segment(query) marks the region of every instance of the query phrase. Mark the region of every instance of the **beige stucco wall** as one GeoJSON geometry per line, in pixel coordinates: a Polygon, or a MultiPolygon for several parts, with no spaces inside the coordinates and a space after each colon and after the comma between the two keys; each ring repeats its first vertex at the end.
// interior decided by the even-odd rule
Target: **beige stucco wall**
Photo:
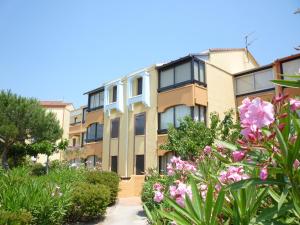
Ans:
{"type": "MultiPolygon", "coordinates": [[[[62,138],[65,139],[69,139],[69,132],[70,116],[70,112],[75,109],[74,108],[73,105],[68,105],[64,107],[45,107],[45,108],[47,112],[51,112],[55,114],[58,121],[59,121],[60,125],[63,130],[63,134],[62,138]]],[[[56,152],[49,157],[50,161],[55,160],[63,160],[63,154],[60,152],[56,152]]],[[[39,154],[37,158],[37,162],[40,163],[45,164],[47,159],[46,155],[40,154],[39,154]]]]}
{"type": "MultiPolygon", "coordinates": [[[[123,85],[124,112],[122,113],[112,110],[109,116],[105,114],[104,119],[103,162],[102,165],[104,170],[110,170],[110,161],[112,155],[118,154],[118,171],[120,176],[129,176],[135,173],[135,155],[140,154],[144,154],[145,160],[145,169],[150,168],[157,167],[156,138],[157,140],[157,90],[157,72],[154,66],[147,69],[150,74],[150,101],[151,107],[146,107],[140,103],[136,103],[133,108],[133,111],[128,110],[127,103],[127,78],[122,80],[124,87],[123,85]],[[134,136],[134,127],[135,115],[140,113],[146,113],[146,118],[145,135],[139,136],[134,136]],[[111,121],[115,118],[120,118],[119,139],[110,139],[111,121]],[[114,144],[118,140],[118,145],[114,144]],[[118,151],[115,149],[118,148],[118,151]]],[[[134,81],[133,89],[133,93],[136,93],[136,81],[134,81]]]]}
{"type": "Polygon", "coordinates": [[[211,52],[209,56],[209,63],[210,63],[232,74],[240,72],[245,70],[254,68],[258,66],[254,60],[253,59],[251,54],[246,52],[245,50],[238,50],[234,51],[223,51],[211,52]]]}

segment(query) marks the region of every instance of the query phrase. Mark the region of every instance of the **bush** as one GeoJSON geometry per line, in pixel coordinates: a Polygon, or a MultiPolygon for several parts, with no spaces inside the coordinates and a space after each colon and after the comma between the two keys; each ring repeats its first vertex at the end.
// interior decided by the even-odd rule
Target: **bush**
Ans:
{"type": "Polygon", "coordinates": [[[98,184],[92,184],[81,182],[82,183],[77,183],[72,195],[72,205],[69,211],[69,219],[72,221],[77,221],[79,220],[84,221],[93,219],[98,218],[104,215],[107,207],[110,202],[110,191],[108,187],[104,185],[98,184]]]}
{"type": "Polygon", "coordinates": [[[163,186],[167,186],[171,185],[174,181],[174,178],[170,176],[162,176],[155,170],[150,170],[146,173],[148,174],[145,179],[145,182],[143,186],[141,198],[142,202],[144,203],[149,210],[152,210],[159,207],[159,203],[158,203],[153,200],[154,196],[153,186],[155,183],[159,183],[163,185],[163,186]]]}
{"type": "Polygon", "coordinates": [[[44,166],[40,163],[35,163],[37,164],[32,164],[31,167],[31,171],[32,175],[41,176],[41,175],[45,175],[46,173],[46,167],[44,166]]]}
{"type": "Polygon", "coordinates": [[[110,204],[114,204],[117,198],[117,196],[119,189],[119,182],[120,180],[117,174],[113,172],[108,172],[104,171],[98,172],[100,171],[89,171],[86,178],[88,183],[95,184],[100,184],[105,185],[109,188],[110,192],[110,204]]]}
{"type": "Polygon", "coordinates": [[[0,224],[17,225],[27,225],[31,224],[32,220],[32,214],[24,210],[21,210],[17,212],[13,212],[2,210],[0,210],[0,224]]]}

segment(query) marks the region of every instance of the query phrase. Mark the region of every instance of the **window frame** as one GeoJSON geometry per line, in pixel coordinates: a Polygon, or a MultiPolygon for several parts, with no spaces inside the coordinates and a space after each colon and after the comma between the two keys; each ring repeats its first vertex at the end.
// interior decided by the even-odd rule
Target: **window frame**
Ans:
{"type": "Polygon", "coordinates": [[[175,62],[165,67],[161,68],[158,69],[159,74],[158,81],[158,87],[157,91],[160,92],[166,91],[172,89],[183,86],[187,84],[192,84],[196,83],[205,87],[207,87],[206,80],[206,67],[205,62],[204,62],[197,58],[193,56],[190,57],[186,59],[178,61],[180,62],[175,62]],[[191,69],[190,79],[182,82],[176,83],[175,82],[176,78],[175,69],[178,66],[185,64],[186,63],[190,63],[191,69]],[[173,68],[173,81],[174,83],[171,85],[163,87],[161,87],[161,72],[173,68]],[[204,81],[205,82],[201,82],[200,79],[200,64],[202,64],[203,65],[204,81]],[[194,63],[198,63],[198,80],[195,79],[194,70],[194,63]]]}
{"type": "Polygon", "coordinates": [[[134,118],[134,132],[135,136],[144,135],[145,135],[146,129],[146,112],[144,112],[142,113],[136,114],[134,118]],[[138,117],[142,117],[143,116],[144,118],[143,131],[142,133],[136,132],[138,131],[137,128],[137,119],[138,117]]]}
{"type": "Polygon", "coordinates": [[[118,138],[119,138],[120,128],[120,118],[114,118],[116,119],[112,119],[111,122],[110,137],[111,139],[118,138]],[[117,133],[117,136],[113,135],[113,123],[116,122],[118,123],[117,133]]]}
{"type": "Polygon", "coordinates": [[[104,125],[97,122],[95,123],[93,123],[88,126],[85,133],[86,133],[85,143],[86,141],[86,143],[95,142],[103,140],[103,132],[104,134],[103,129],[104,125]],[[89,133],[88,130],[92,125],[95,125],[95,132],[93,136],[95,137],[93,138],[88,138],[89,133]],[[97,138],[98,126],[102,126],[102,133],[101,137],[97,138]]]}
{"type": "Polygon", "coordinates": [[[104,106],[104,98],[103,101],[102,105],[100,104],[101,100],[101,91],[103,94],[103,99],[104,97],[104,90],[101,90],[96,92],[90,93],[89,92],[88,99],[88,103],[87,112],[94,111],[100,109],[102,109],[104,106]],[[91,108],[91,97],[95,95],[96,95],[99,94],[99,103],[100,105],[96,107],[91,108]]]}
{"type": "MultiPolygon", "coordinates": [[[[172,124],[175,128],[179,128],[177,127],[176,126],[176,108],[177,106],[181,106],[184,104],[179,104],[181,105],[176,105],[168,108],[163,112],[158,113],[158,128],[157,133],[160,134],[166,134],[168,131],[168,129],[161,129],[161,114],[172,108],[174,109],[173,112],[173,124],[172,124]]],[[[204,109],[204,124],[207,125],[207,120],[206,116],[207,112],[207,106],[201,105],[196,105],[194,106],[186,106],[189,107],[190,109],[190,115],[193,120],[195,120],[194,114],[194,110],[195,106],[199,106],[198,110],[199,110],[198,114],[200,119],[201,109],[199,108],[203,107],[204,109]]],[[[183,105],[185,106],[187,105],[183,105]]],[[[199,122],[201,122],[200,120],[199,122]]]]}

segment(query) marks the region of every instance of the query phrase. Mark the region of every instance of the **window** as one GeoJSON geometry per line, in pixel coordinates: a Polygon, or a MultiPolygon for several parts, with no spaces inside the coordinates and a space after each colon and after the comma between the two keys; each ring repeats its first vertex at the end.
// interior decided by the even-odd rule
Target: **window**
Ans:
{"type": "Polygon", "coordinates": [[[205,106],[197,105],[194,108],[194,120],[197,121],[203,122],[206,123],[206,108],[205,106]]]}
{"type": "MultiPolygon", "coordinates": [[[[300,59],[296,59],[282,63],[282,69],[283,74],[294,75],[300,75],[300,59]]],[[[284,77],[284,79],[289,80],[298,80],[298,78],[286,77],[284,77]]]]}
{"type": "Polygon", "coordinates": [[[76,145],[76,138],[74,138],[72,139],[73,143],[72,142],[73,145],[71,146],[75,147],[76,145]]]}
{"type": "Polygon", "coordinates": [[[159,173],[162,174],[166,174],[167,170],[167,164],[170,162],[171,158],[175,155],[171,152],[169,152],[163,155],[164,156],[159,156],[159,166],[158,164],[159,169],[159,173]]]}
{"type": "Polygon", "coordinates": [[[136,155],[136,175],[143,175],[144,173],[144,155],[136,155]]]}
{"type": "Polygon", "coordinates": [[[83,112],[82,115],[83,113],[82,118],[82,123],[84,123],[86,118],[88,108],[83,108],[83,112]]]}
{"type": "Polygon", "coordinates": [[[116,119],[115,119],[111,121],[111,138],[118,138],[119,136],[119,118],[118,118],[116,119]]]}
{"type": "Polygon", "coordinates": [[[159,129],[162,130],[167,130],[169,125],[173,125],[175,127],[179,127],[180,123],[180,122],[183,118],[187,116],[191,116],[191,107],[190,107],[184,105],[180,105],[170,108],[164,112],[160,114],[159,129]]]}
{"type": "Polygon", "coordinates": [[[143,82],[143,78],[141,77],[137,79],[137,95],[141,95],[142,94],[143,82]]]}
{"type": "Polygon", "coordinates": [[[95,94],[90,94],[89,99],[89,109],[91,110],[96,109],[103,106],[104,102],[104,93],[102,90],[101,92],[93,93],[95,94]]]}
{"type": "Polygon", "coordinates": [[[186,63],[179,65],[175,67],[175,84],[190,80],[191,80],[191,62],[187,62],[189,63],[186,63]]]}
{"type": "Polygon", "coordinates": [[[97,163],[101,163],[101,161],[96,155],[93,155],[89,156],[86,160],[86,167],[88,168],[92,168],[96,167],[97,163]]]}
{"type": "Polygon", "coordinates": [[[139,114],[135,116],[135,135],[144,135],[145,133],[145,113],[141,113],[143,114],[139,114]]]}
{"type": "Polygon", "coordinates": [[[271,69],[267,69],[258,71],[257,72],[241,76],[236,78],[235,83],[236,81],[236,93],[237,95],[242,94],[244,94],[267,89],[274,88],[274,85],[270,80],[274,79],[272,68],[271,69]]]}
{"type": "Polygon", "coordinates": [[[112,102],[116,102],[117,100],[117,86],[113,86],[112,93],[113,91],[112,96],[112,102]]]}
{"type": "Polygon", "coordinates": [[[114,171],[112,172],[118,173],[118,156],[111,156],[111,171],[114,171]]]}
{"type": "Polygon", "coordinates": [[[160,88],[161,88],[173,85],[174,83],[174,69],[172,68],[170,69],[161,71],[160,74],[160,88]]]}
{"type": "Polygon", "coordinates": [[[195,61],[193,62],[194,64],[194,79],[200,82],[205,83],[205,64],[199,61],[195,61]]]}
{"type": "Polygon", "coordinates": [[[102,139],[103,139],[103,124],[95,123],[91,124],[87,129],[87,136],[86,134],[87,140],[85,141],[90,142],[94,141],[98,141],[102,139]]]}
{"type": "Polygon", "coordinates": [[[163,88],[170,87],[176,85],[183,85],[189,82],[190,83],[195,82],[193,81],[198,81],[202,83],[205,83],[205,64],[201,61],[193,59],[193,60],[176,65],[170,68],[160,70],[159,83],[159,88],[163,88]],[[192,65],[193,67],[194,74],[192,74],[192,65]]]}

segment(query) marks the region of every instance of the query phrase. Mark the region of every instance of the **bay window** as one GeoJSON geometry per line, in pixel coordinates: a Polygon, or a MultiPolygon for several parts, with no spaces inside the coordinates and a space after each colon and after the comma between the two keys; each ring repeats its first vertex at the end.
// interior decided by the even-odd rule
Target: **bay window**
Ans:
{"type": "Polygon", "coordinates": [[[163,91],[168,89],[173,88],[187,84],[196,82],[205,85],[205,64],[201,60],[196,57],[190,57],[190,58],[182,60],[179,62],[168,64],[163,66],[159,68],[159,91],[163,91]]]}

